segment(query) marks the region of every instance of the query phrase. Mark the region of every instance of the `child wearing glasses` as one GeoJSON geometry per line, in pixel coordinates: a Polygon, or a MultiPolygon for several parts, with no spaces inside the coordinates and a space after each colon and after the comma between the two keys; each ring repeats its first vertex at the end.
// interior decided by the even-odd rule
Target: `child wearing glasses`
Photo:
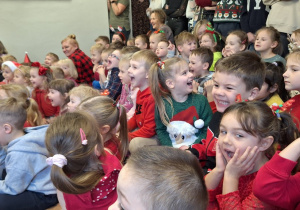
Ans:
{"type": "Polygon", "coordinates": [[[108,56],[107,63],[107,69],[109,70],[110,74],[107,86],[106,87],[106,88],[109,92],[109,97],[113,98],[115,101],[121,93],[122,88],[122,84],[119,77],[118,78],[119,70],[119,64],[121,53],[120,54],[120,49],[116,49],[108,56]]]}

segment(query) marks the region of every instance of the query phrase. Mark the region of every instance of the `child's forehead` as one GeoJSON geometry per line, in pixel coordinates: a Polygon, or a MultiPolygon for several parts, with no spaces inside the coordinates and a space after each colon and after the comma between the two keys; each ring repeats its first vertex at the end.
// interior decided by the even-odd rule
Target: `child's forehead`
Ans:
{"type": "Polygon", "coordinates": [[[215,81],[225,83],[229,85],[232,84],[236,85],[240,85],[245,84],[243,80],[235,74],[234,73],[224,72],[216,71],[213,76],[213,78],[215,81]]]}
{"type": "Polygon", "coordinates": [[[168,43],[164,42],[165,41],[161,41],[157,44],[160,46],[164,46],[168,47],[168,43]]]}
{"type": "Polygon", "coordinates": [[[2,70],[11,71],[11,69],[6,65],[4,65],[2,70]]]}

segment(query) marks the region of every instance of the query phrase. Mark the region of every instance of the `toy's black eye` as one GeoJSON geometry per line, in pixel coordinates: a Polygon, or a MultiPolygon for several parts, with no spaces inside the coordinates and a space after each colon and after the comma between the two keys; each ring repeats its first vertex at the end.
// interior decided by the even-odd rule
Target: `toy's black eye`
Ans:
{"type": "Polygon", "coordinates": [[[177,136],[178,135],[174,134],[174,138],[177,138],[177,136]]]}
{"type": "Polygon", "coordinates": [[[181,137],[184,141],[185,137],[183,134],[181,137]]]}

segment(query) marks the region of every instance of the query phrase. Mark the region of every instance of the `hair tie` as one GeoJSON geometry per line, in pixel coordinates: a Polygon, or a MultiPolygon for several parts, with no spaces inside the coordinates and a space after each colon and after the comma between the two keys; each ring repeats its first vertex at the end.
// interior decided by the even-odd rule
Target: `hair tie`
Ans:
{"type": "Polygon", "coordinates": [[[240,43],[245,44],[247,40],[245,39],[240,43]]]}
{"type": "Polygon", "coordinates": [[[291,99],[289,100],[284,103],[280,105],[278,105],[275,103],[274,103],[269,107],[272,109],[273,113],[277,115],[278,118],[278,115],[280,119],[280,117],[279,112],[283,112],[287,110],[295,101],[294,99],[291,99]]]}
{"type": "Polygon", "coordinates": [[[51,166],[54,164],[55,165],[61,168],[65,165],[67,165],[67,160],[65,156],[60,154],[56,154],[52,157],[50,157],[46,159],[47,164],[51,166]]]}
{"type": "Polygon", "coordinates": [[[275,64],[273,65],[278,66],[278,63],[276,62],[272,62],[272,64],[275,64]]]}
{"type": "Polygon", "coordinates": [[[217,38],[215,32],[215,31],[210,22],[208,22],[206,26],[206,28],[205,32],[207,33],[211,33],[213,35],[215,42],[217,42],[217,38]]]}
{"type": "Polygon", "coordinates": [[[82,145],[87,145],[88,143],[88,141],[84,132],[82,128],[80,128],[80,133],[81,137],[82,145]]]}
{"type": "Polygon", "coordinates": [[[164,67],[165,63],[166,62],[161,61],[158,61],[157,64],[159,68],[159,69],[163,70],[165,66],[164,67]]]}

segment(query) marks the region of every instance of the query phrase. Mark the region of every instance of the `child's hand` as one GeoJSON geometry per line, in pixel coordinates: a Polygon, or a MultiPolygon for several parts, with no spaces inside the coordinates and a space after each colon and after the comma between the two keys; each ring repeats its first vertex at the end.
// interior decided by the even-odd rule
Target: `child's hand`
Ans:
{"type": "Polygon", "coordinates": [[[222,174],[225,170],[227,162],[224,157],[220,150],[220,147],[218,143],[216,143],[216,165],[215,169],[219,172],[222,172],[222,174]]]}
{"type": "Polygon", "coordinates": [[[227,165],[225,171],[226,176],[229,176],[234,179],[238,179],[242,176],[248,174],[253,169],[255,162],[256,159],[258,155],[258,147],[256,146],[251,149],[251,147],[247,147],[246,151],[240,156],[239,153],[239,149],[236,150],[234,155],[227,165]]]}
{"type": "Polygon", "coordinates": [[[228,57],[232,55],[233,54],[235,54],[230,50],[226,50],[224,47],[222,50],[222,54],[224,57],[228,57]]]}
{"type": "Polygon", "coordinates": [[[212,102],[213,101],[212,90],[212,89],[214,85],[213,80],[210,80],[204,83],[204,94],[207,98],[208,102],[212,102]]]}
{"type": "Polygon", "coordinates": [[[99,64],[95,64],[93,67],[93,73],[95,73],[96,72],[98,67],[99,67],[99,64]]]}
{"type": "Polygon", "coordinates": [[[255,35],[253,33],[249,32],[247,33],[248,39],[249,44],[250,43],[254,43],[255,41],[255,35]]]}
{"type": "Polygon", "coordinates": [[[178,148],[181,150],[187,150],[189,147],[185,145],[182,146],[178,148]]]}
{"type": "Polygon", "coordinates": [[[97,68],[97,72],[101,75],[105,75],[105,69],[103,65],[99,65],[97,68]]]}
{"type": "Polygon", "coordinates": [[[169,41],[169,44],[167,49],[171,51],[175,51],[175,45],[171,43],[173,42],[169,41]]]}
{"type": "Polygon", "coordinates": [[[197,93],[198,91],[199,83],[194,80],[193,80],[192,84],[193,88],[193,92],[197,93]]]}

